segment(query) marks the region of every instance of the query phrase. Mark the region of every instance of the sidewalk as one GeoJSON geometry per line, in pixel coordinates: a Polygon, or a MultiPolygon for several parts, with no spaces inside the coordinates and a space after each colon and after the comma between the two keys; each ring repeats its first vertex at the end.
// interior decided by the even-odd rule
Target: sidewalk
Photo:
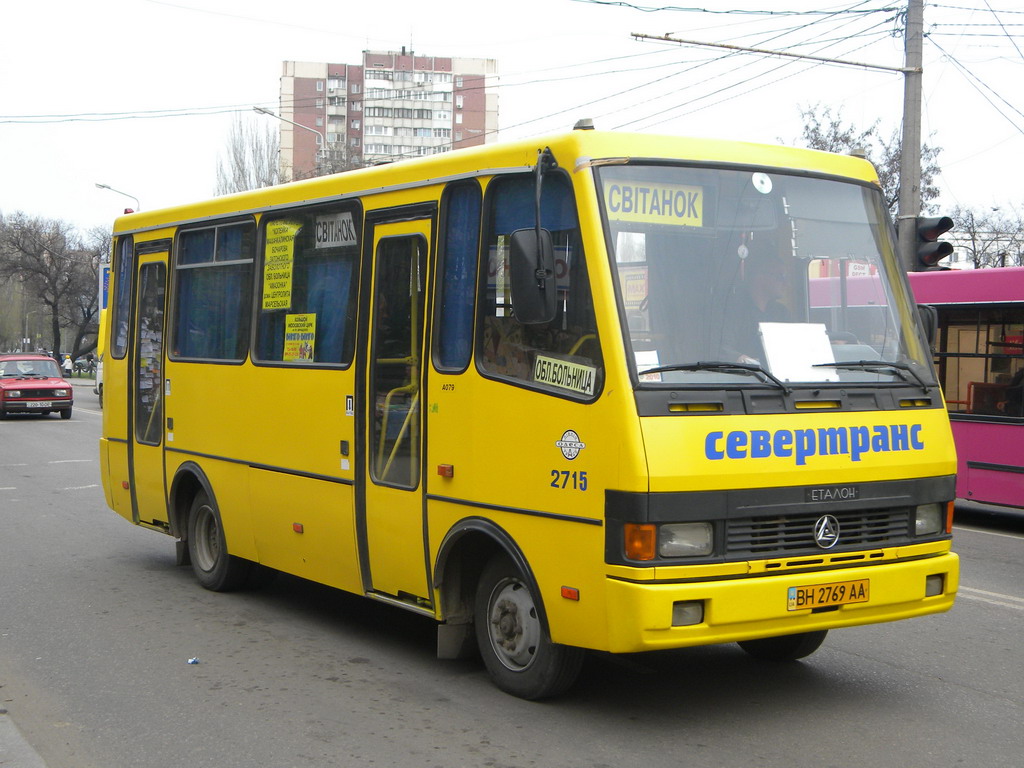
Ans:
{"type": "Polygon", "coordinates": [[[4,768],[46,768],[46,764],[24,738],[8,715],[6,709],[0,709],[0,765],[4,768]]]}
{"type": "Polygon", "coordinates": [[[66,381],[70,382],[75,387],[87,388],[91,391],[95,385],[95,378],[90,376],[88,377],[70,376],[72,377],[64,377],[66,381]]]}

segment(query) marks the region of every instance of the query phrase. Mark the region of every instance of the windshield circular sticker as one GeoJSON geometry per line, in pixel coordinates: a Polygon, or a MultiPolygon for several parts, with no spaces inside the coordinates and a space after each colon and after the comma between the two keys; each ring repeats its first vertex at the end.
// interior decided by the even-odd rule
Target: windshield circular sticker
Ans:
{"type": "Polygon", "coordinates": [[[751,180],[754,187],[757,191],[763,194],[769,194],[772,190],[772,182],[770,177],[766,174],[758,172],[753,174],[751,180]]]}
{"type": "Polygon", "coordinates": [[[556,441],[556,445],[561,451],[564,457],[569,460],[576,458],[580,451],[586,447],[584,443],[580,439],[578,434],[572,430],[566,430],[563,434],[560,440],[556,441]]]}

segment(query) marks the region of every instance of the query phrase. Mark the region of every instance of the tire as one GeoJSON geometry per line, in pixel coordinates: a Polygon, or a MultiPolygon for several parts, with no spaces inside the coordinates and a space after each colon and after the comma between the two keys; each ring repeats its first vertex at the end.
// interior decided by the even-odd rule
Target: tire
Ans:
{"type": "Polygon", "coordinates": [[[189,512],[187,531],[188,550],[193,571],[198,581],[204,588],[218,592],[231,591],[239,588],[245,584],[252,565],[249,561],[230,555],[227,549],[222,522],[215,504],[207,494],[201,491],[195,496],[189,512]]]}
{"type": "Polygon", "coordinates": [[[62,420],[67,420],[71,419],[72,415],[72,408],[68,408],[60,410],[60,415],[62,420]]]}
{"type": "Polygon", "coordinates": [[[499,555],[491,559],[484,569],[479,580],[475,600],[475,630],[479,649],[487,669],[498,688],[523,699],[536,700],[556,695],[568,689],[578,677],[584,657],[583,649],[552,643],[537,607],[538,602],[530,586],[507,556],[499,555]]]}
{"type": "Polygon", "coordinates": [[[737,644],[752,657],[759,660],[774,661],[794,661],[805,657],[811,654],[821,646],[829,630],[811,632],[745,641],[741,641],[737,644]]]}

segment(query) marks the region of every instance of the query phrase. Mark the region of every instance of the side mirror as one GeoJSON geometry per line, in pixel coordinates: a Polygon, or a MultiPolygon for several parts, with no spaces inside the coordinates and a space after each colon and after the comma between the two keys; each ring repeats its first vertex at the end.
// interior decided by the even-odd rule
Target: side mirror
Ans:
{"type": "Polygon", "coordinates": [[[554,257],[551,236],[547,229],[518,229],[510,235],[510,279],[513,310],[519,322],[525,324],[540,324],[552,321],[556,314],[556,283],[554,273],[554,257]]]}
{"type": "Polygon", "coordinates": [[[938,334],[938,311],[935,306],[922,304],[917,306],[919,316],[925,331],[926,340],[931,351],[934,352],[935,344],[938,334]]]}

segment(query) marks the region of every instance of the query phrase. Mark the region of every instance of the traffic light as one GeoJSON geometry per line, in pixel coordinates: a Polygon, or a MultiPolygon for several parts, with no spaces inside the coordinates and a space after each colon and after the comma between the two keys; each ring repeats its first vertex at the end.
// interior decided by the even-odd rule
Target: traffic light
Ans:
{"type": "Polygon", "coordinates": [[[953,246],[949,243],[937,239],[953,227],[954,223],[950,217],[942,216],[940,217],[917,217],[915,224],[916,238],[916,252],[917,260],[915,266],[915,271],[923,271],[934,268],[940,260],[953,253],[953,246]]]}

